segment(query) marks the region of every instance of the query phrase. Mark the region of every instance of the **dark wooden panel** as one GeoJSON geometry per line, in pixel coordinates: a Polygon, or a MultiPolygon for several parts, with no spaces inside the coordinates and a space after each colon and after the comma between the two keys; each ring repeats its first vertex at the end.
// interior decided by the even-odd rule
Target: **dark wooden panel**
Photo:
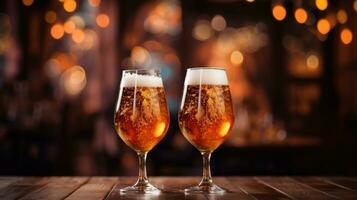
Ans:
{"type": "Polygon", "coordinates": [[[345,199],[357,199],[357,192],[352,190],[346,189],[345,187],[341,187],[337,185],[328,183],[321,178],[317,177],[295,177],[293,178],[297,180],[301,183],[305,184],[336,197],[336,198],[345,199]]]}
{"type": "Polygon", "coordinates": [[[53,177],[50,182],[42,187],[35,190],[29,193],[20,199],[27,199],[25,200],[33,199],[37,199],[35,200],[41,199],[52,200],[63,199],[68,196],[75,191],[75,190],[88,181],[89,177],[53,177]]]}
{"type": "Polygon", "coordinates": [[[280,199],[278,200],[290,199],[289,197],[283,194],[272,188],[260,183],[256,180],[251,177],[228,177],[228,178],[232,183],[234,185],[239,188],[246,193],[251,195],[260,200],[273,200],[280,199]]]}
{"type": "Polygon", "coordinates": [[[337,186],[344,187],[345,189],[349,189],[357,191],[357,182],[355,178],[338,177],[329,177],[327,178],[323,178],[325,181],[331,184],[333,184],[337,186]]]}
{"type": "Polygon", "coordinates": [[[87,183],[83,185],[75,191],[68,197],[67,196],[66,200],[81,200],[79,199],[91,200],[104,199],[109,193],[112,189],[112,188],[115,184],[117,182],[118,178],[110,177],[92,177],[87,183]]]}
{"type": "Polygon", "coordinates": [[[49,182],[49,178],[28,177],[12,183],[7,186],[0,189],[0,199],[3,200],[9,200],[16,199],[25,195],[30,192],[35,190],[41,187],[49,182]]]}
{"type": "Polygon", "coordinates": [[[256,180],[263,184],[264,184],[280,192],[293,199],[313,200],[320,199],[336,199],[336,197],[322,191],[320,191],[305,184],[302,184],[288,177],[258,177],[260,178],[256,178],[256,180]]]}

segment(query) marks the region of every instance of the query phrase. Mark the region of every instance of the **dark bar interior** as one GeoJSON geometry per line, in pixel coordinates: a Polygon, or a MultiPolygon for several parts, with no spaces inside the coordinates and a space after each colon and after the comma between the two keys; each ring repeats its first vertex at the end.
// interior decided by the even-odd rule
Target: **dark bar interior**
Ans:
{"type": "Polygon", "coordinates": [[[148,155],[148,173],[152,176],[200,176],[202,172],[201,158],[198,151],[186,140],[179,129],[178,118],[186,69],[195,66],[223,67],[227,71],[235,115],[234,127],[230,136],[223,145],[213,153],[211,164],[213,176],[293,175],[350,176],[357,175],[357,106],[357,1],[295,0],[170,0],[2,0],[0,6],[0,175],[21,176],[136,176],[138,167],[137,156],[119,137],[114,128],[114,113],[123,69],[154,68],[161,71],[170,113],[170,127],[165,137],[148,155]]]}

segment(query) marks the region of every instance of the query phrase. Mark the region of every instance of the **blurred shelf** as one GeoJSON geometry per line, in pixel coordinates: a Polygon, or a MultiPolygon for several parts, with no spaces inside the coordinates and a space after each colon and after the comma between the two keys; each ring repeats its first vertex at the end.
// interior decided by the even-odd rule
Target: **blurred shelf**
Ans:
{"type": "Polygon", "coordinates": [[[317,137],[303,136],[290,136],[285,139],[281,141],[249,141],[242,143],[237,144],[237,143],[232,142],[228,142],[224,145],[228,147],[245,148],[250,147],[248,148],[255,147],[307,147],[320,146],[322,143],[322,139],[317,137]]]}

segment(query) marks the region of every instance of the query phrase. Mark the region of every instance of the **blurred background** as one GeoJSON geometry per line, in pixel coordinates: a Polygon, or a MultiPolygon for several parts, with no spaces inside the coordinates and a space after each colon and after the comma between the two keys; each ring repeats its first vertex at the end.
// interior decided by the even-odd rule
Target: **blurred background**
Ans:
{"type": "Polygon", "coordinates": [[[153,67],[161,69],[171,114],[171,126],[166,136],[148,156],[149,175],[200,175],[202,167],[200,153],[181,136],[177,121],[177,115],[186,68],[193,66],[224,66],[227,71],[236,114],[236,121],[231,137],[212,156],[213,175],[357,175],[357,160],[355,156],[357,148],[357,0],[334,1],[328,0],[148,0],[2,0],[0,7],[0,175],[137,175],[137,155],[119,139],[114,129],[113,116],[122,69],[153,67]]]}

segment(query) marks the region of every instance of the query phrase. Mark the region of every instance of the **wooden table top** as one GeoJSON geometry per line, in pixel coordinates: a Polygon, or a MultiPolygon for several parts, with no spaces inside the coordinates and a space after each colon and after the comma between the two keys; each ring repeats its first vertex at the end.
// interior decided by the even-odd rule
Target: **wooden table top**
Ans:
{"type": "Polygon", "coordinates": [[[357,178],[345,177],[214,177],[214,183],[227,189],[231,192],[220,195],[185,195],[181,190],[186,187],[197,184],[201,177],[151,177],[150,182],[164,191],[159,195],[121,195],[118,190],[125,186],[132,185],[135,181],[136,177],[0,177],[0,199],[83,199],[87,200],[98,199],[196,199],[257,199],[261,200],[278,199],[302,199],[306,200],[311,199],[357,199],[357,178]]]}

